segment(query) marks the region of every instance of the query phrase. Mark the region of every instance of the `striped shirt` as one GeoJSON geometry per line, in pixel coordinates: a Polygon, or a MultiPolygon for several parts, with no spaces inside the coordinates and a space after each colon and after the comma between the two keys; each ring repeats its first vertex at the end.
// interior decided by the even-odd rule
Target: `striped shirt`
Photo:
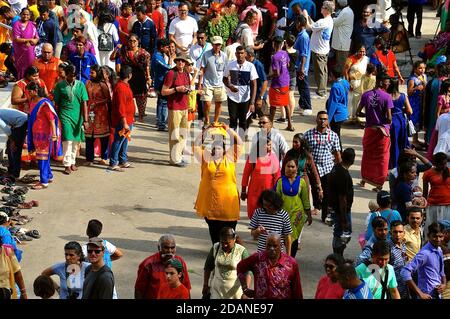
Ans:
{"type": "Polygon", "coordinates": [[[249,227],[251,229],[255,229],[259,227],[257,226],[262,226],[266,229],[267,233],[261,233],[258,238],[257,252],[263,252],[266,248],[266,240],[269,233],[275,233],[281,236],[282,251],[286,252],[284,240],[284,237],[292,233],[292,230],[289,216],[287,212],[281,209],[275,214],[270,214],[266,212],[264,208],[259,208],[255,210],[254,214],[251,219],[249,227]]]}
{"type": "Polygon", "coordinates": [[[342,299],[373,299],[373,296],[369,287],[363,280],[362,283],[357,287],[352,289],[348,289],[346,290],[342,299]]]}
{"type": "Polygon", "coordinates": [[[402,299],[406,299],[408,295],[408,291],[407,286],[405,282],[402,278],[400,273],[402,269],[406,264],[406,247],[405,243],[401,243],[400,247],[394,243],[390,238],[388,241],[391,251],[390,257],[389,264],[393,266],[395,274],[397,281],[398,287],[397,287],[402,299]]]}

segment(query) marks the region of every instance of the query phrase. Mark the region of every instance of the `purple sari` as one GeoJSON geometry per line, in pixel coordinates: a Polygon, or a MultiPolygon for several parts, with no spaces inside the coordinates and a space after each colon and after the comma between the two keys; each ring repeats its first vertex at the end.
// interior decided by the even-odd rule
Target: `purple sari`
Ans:
{"type": "MultiPolygon", "coordinates": [[[[15,61],[15,66],[17,70],[17,78],[18,80],[23,78],[26,69],[31,66],[35,58],[35,46],[33,45],[28,46],[24,43],[18,43],[15,41],[13,41],[13,46],[15,61]]],[[[37,38],[38,36],[36,28],[32,21],[28,21],[27,25],[24,29],[22,22],[20,20],[13,24],[12,30],[13,38],[32,39],[37,38]]]]}

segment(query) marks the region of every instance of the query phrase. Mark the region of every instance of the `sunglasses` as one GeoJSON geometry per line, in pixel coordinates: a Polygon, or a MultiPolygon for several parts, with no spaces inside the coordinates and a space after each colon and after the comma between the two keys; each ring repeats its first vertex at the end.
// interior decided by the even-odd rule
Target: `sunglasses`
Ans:
{"type": "Polygon", "coordinates": [[[336,268],[336,266],[331,264],[324,264],[324,268],[327,269],[331,269],[332,270],[336,268]]]}
{"type": "Polygon", "coordinates": [[[104,250],[99,249],[97,250],[87,250],[88,254],[90,254],[94,253],[98,255],[99,254],[104,250]]]}

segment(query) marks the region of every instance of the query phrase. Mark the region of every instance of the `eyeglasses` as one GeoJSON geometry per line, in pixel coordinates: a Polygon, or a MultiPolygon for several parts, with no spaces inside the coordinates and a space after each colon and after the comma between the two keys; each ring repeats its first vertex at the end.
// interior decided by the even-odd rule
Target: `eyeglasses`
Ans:
{"type": "Polygon", "coordinates": [[[180,13],[186,13],[189,11],[187,10],[179,10],[180,13]]]}
{"type": "Polygon", "coordinates": [[[97,250],[87,250],[88,254],[90,254],[94,253],[98,255],[99,254],[103,251],[99,249],[97,250]]]}
{"type": "Polygon", "coordinates": [[[329,269],[334,270],[336,267],[336,265],[328,264],[324,264],[324,268],[327,269],[329,269]]]}
{"type": "Polygon", "coordinates": [[[66,258],[68,256],[72,257],[77,256],[75,254],[65,253],[66,258]]]}

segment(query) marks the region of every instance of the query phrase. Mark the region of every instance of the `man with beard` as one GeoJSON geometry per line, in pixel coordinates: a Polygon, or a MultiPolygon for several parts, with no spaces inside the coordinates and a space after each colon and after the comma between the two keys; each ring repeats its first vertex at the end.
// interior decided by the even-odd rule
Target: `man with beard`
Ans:
{"type": "Polygon", "coordinates": [[[163,235],[158,242],[158,252],[148,257],[139,265],[137,277],[135,285],[135,299],[156,299],[160,295],[162,291],[169,289],[167,279],[166,280],[165,268],[169,260],[174,259],[172,258],[179,260],[182,264],[183,268],[182,272],[183,276],[181,283],[190,291],[191,286],[185,261],[179,256],[175,256],[176,249],[175,238],[171,235],[163,235]]]}

